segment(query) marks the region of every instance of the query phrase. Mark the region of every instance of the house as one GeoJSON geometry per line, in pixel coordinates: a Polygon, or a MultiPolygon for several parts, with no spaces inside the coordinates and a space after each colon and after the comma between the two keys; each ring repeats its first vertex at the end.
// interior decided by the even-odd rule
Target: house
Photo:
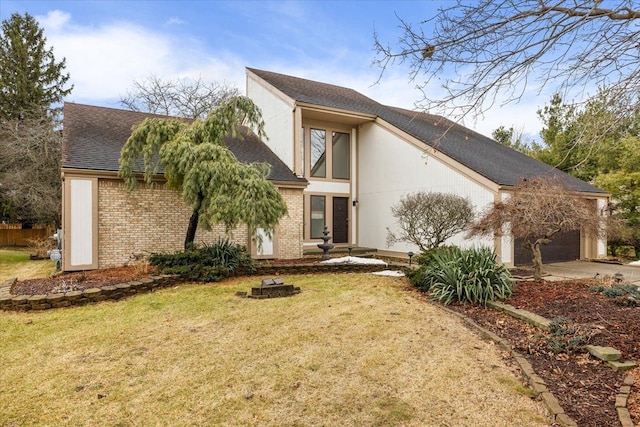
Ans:
{"type": "MultiPolygon", "coordinates": [[[[118,175],[120,152],[131,133],[132,127],[148,117],[166,117],[130,111],[65,102],[64,110],[62,176],[63,182],[63,271],[95,269],[123,265],[139,254],[147,255],[151,252],[177,251],[182,248],[191,211],[183,202],[179,193],[166,187],[161,174],[153,185],[129,192],[118,175]]],[[[227,138],[226,144],[240,162],[265,162],[271,165],[269,179],[277,186],[287,205],[289,214],[280,221],[272,240],[266,238],[260,249],[253,244],[246,229],[242,227],[232,231],[231,240],[251,248],[254,258],[298,258],[302,256],[302,217],[303,191],[307,184],[306,179],[296,176],[254,133],[245,133],[244,138],[227,138]]],[[[209,232],[199,226],[195,242],[214,242],[217,238],[225,235],[223,227],[215,227],[209,232]]]]}
{"type": "MultiPolygon", "coordinates": [[[[452,193],[468,198],[478,211],[493,202],[508,197],[510,190],[523,178],[541,176],[556,177],[584,197],[593,200],[594,208],[603,212],[608,202],[608,195],[599,189],[475,132],[441,117],[383,105],[351,89],[257,69],[247,68],[247,94],[262,110],[270,147],[297,176],[306,178],[310,182],[304,191],[304,247],[315,247],[326,223],[336,244],[376,248],[384,255],[403,255],[417,248],[406,243],[386,248],[387,227],[394,229],[396,223],[390,209],[405,194],[420,191],[430,191],[452,193]]],[[[606,256],[606,241],[581,234],[577,231],[563,234],[542,250],[547,262],[606,256]]],[[[492,247],[505,264],[524,264],[530,261],[520,245],[509,237],[468,241],[460,234],[449,243],[465,246],[483,244],[492,247]]]]}
{"type": "MultiPolygon", "coordinates": [[[[232,240],[250,246],[254,258],[300,258],[306,248],[316,248],[326,225],[335,246],[376,248],[381,255],[402,256],[418,248],[408,244],[386,245],[387,229],[397,227],[390,208],[404,195],[418,191],[448,192],[468,198],[477,210],[506,197],[522,178],[541,176],[557,177],[580,195],[593,201],[594,209],[605,212],[609,196],[599,189],[442,117],[383,105],[351,89],[257,69],[246,68],[246,94],[261,108],[268,140],[263,142],[253,135],[225,141],[240,162],[262,161],[273,165],[269,179],[278,187],[288,206],[289,215],[282,219],[271,241],[267,241],[259,251],[243,228],[232,231],[232,240]]],[[[63,269],[68,270],[101,268],[125,264],[132,255],[181,249],[190,212],[176,192],[165,188],[161,174],[156,185],[129,192],[117,175],[120,152],[134,125],[153,115],[129,111],[67,103],[64,108],[63,172],[63,269]]],[[[542,250],[546,262],[606,256],[606,241],[577,232],[563,234],[542,250]]],[[[502,262],[508,265],[529,263],[527,256],[509,236],[469,240],[458,234],[447,243],[463,246],[482,244],[493,248],[502,262]]],[[[214,240],[224,232],[219,227],[207,232],[199,228],[196,242],[214,240]]]]}

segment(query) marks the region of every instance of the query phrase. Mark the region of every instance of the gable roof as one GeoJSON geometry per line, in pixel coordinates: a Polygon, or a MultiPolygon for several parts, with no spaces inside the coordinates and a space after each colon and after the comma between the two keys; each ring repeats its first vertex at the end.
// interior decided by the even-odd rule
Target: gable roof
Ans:
{"type": "MultiPolygon", "coordinates": [[[[64,106],[63,144],[62,151],[62,167],[68,169],[76,169],[117,172],[119,168],[120,151],[131,134],[132,128],[147,118],[172,118],[167,116],[66,102],[64,106]]],[[[226,137],[225,144],[241,163],[267,163],[271,165],[271,169],[268,179],[274,181],[290,183],[306,183],[306,179],[297,177],[278,156],[273,153],[254,133],[247,130],[243,134],[243,138],[236,138],[226,137]]]]}
{"type": "Polygon", "coordinates": [[[524,178],[547,176],[558,179],[574,191],[607,194],[603,190],[548,165],[467,128],[440,116],[383,105],[351,89],[263,70],[248,68],[246,69],[297,102],[373,115],[378,117],[425,144],[425,150],[429,147],[442,153],[500,186],[515,186],[524,178]]]}

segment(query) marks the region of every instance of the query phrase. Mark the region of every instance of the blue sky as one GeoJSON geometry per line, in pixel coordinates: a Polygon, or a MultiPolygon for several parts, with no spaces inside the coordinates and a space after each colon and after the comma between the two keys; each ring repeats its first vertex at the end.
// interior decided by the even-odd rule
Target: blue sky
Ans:
{"type": "MultiPolygon", "coordinates": [[[[400,64],[388,69],[376,85],[381,69],[371,65],[374,58],[373,35],[375,30],[380,39],[393,45],[401,34],[398,17],[414,23],[431,17],[437,9],[439,2],[395,1],[295,1],[277,2],[245,1],[12,1],[0,0],[0,20],[8,19],[13,12],[29,13],[38,19],[57,59],[66,58],[74,89],[67,101],[120,108],[119,100],[132,86],[133,81],[141,81],[150,74],[168,79],[189,77],[232,84],[245,91],[245,67],[253,67],[353,88],[382,103],[412,109],[421,96],[414,82],[409,82],[407,69],[400,64]]],[[[541,126],[535,111],[549,101],[551,94],[544,94],[504,108],[495,107],[482,118],[466,118],[464,124],[486,135],[499,126],[512,126],[531,135],[537,134],[541,126]]]]}

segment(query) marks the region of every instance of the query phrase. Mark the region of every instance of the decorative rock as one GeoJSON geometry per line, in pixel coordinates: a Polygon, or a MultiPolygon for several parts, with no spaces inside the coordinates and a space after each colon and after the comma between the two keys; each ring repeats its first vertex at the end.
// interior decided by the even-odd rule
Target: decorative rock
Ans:
{"type": "Polygon", "coordinates": [[[7,308],[9,308],[12,304],[12,300],[13,296],[9,295],[10,296],[0,297],[0,309],[7,308]]]}
{"type": "Polygon", "coordinates": [[[619,420],[622,426],[623,427],[634,427],[634,424],[631,419],[630,414],[627,408],[622,408],[618,407],[617,410],[619,420]]]}
{"type": "Polygon", "coordinates": [[[102,289],[98,288],[91,288],[83,290],[83,293],[86,298],[88,298],[93,301],[96,301],[96,298],[102,296],[102,289]]]}
{"type": "Polygon", "coordinates": [[[547,319],[534,313],[528,312],[528,311],[516,308],[511,305],[503,303],[496,301],[489,301],[486,305],[497,310],[506,312],[512,316],[533,325],[542,330],[549,331],[550,329],[549,325],[550,321],[547,319]]]}
{"type": "Polygon", "coordinates": [[[117,289],[115,286],[105,286],[101,288],[102,291],[105,296],[109,297],[115,293],[117,289]]]}
{"type": "Polygon", "coordinates": [[[72,292],[67,292],[64,294],[67,300],[73,302],[80,300],[82,297],[82,291],[70,291],[72,292]]]}
{"type": "Polygon", "coordinates": [[[54,294],[48,294],[46,297],[46,301],[49,303],[54,304],[52,303],[57,303],[65,299],[65,295],[62,293],[56,293],[54,294]]]}
{"type": "Polygon", "coordinates": [[[616,408],[626,408],[627,403],[628,395],[627,395],[620,394],[616,396],[615,405],[616,408]]]}
{"type": "Polygon", "coordinates": [[[619,371],[624,371],[633,369],[637,367],[638,365],[636,362],[630,361],[621,362],[617,361],[607,361],[607,365],[608,363],[614,370],[619,371]]]}
{"type": "Polygon", "coordinates": [[[28,302],[29,296],[23,295],[19,296],[17,296],[12,298],[12,305],[15,307],[23,306],[28,304],[28,302]]]}
{"type": "Polygon", "coordinates": [[[616,361],[620,360],[621,356],[621,352],[614,348],[610,347],[587,345],[586,348],[589,352],[591,354],[595,357],[601,360],[606,361],[616,361]]]}

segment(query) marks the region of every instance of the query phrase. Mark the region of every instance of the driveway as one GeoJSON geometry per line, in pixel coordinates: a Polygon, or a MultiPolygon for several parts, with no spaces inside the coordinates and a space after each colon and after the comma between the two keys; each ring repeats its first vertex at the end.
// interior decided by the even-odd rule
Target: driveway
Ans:
{"type": "Polygon", "coordinates": [[[636,266],[620,265],[589,261],[573,261],[569,262],[545,264],[542,270],[551,276],[544,279],[550,279],[557,278],[561,279],[572,278],[582,278],[595,277],[597,273],[601,276],[613,276],[618,272],[623,274],[623,281],[627,283],[631,283],[635,285],[640,285],[640,267],[636,266]]]}

